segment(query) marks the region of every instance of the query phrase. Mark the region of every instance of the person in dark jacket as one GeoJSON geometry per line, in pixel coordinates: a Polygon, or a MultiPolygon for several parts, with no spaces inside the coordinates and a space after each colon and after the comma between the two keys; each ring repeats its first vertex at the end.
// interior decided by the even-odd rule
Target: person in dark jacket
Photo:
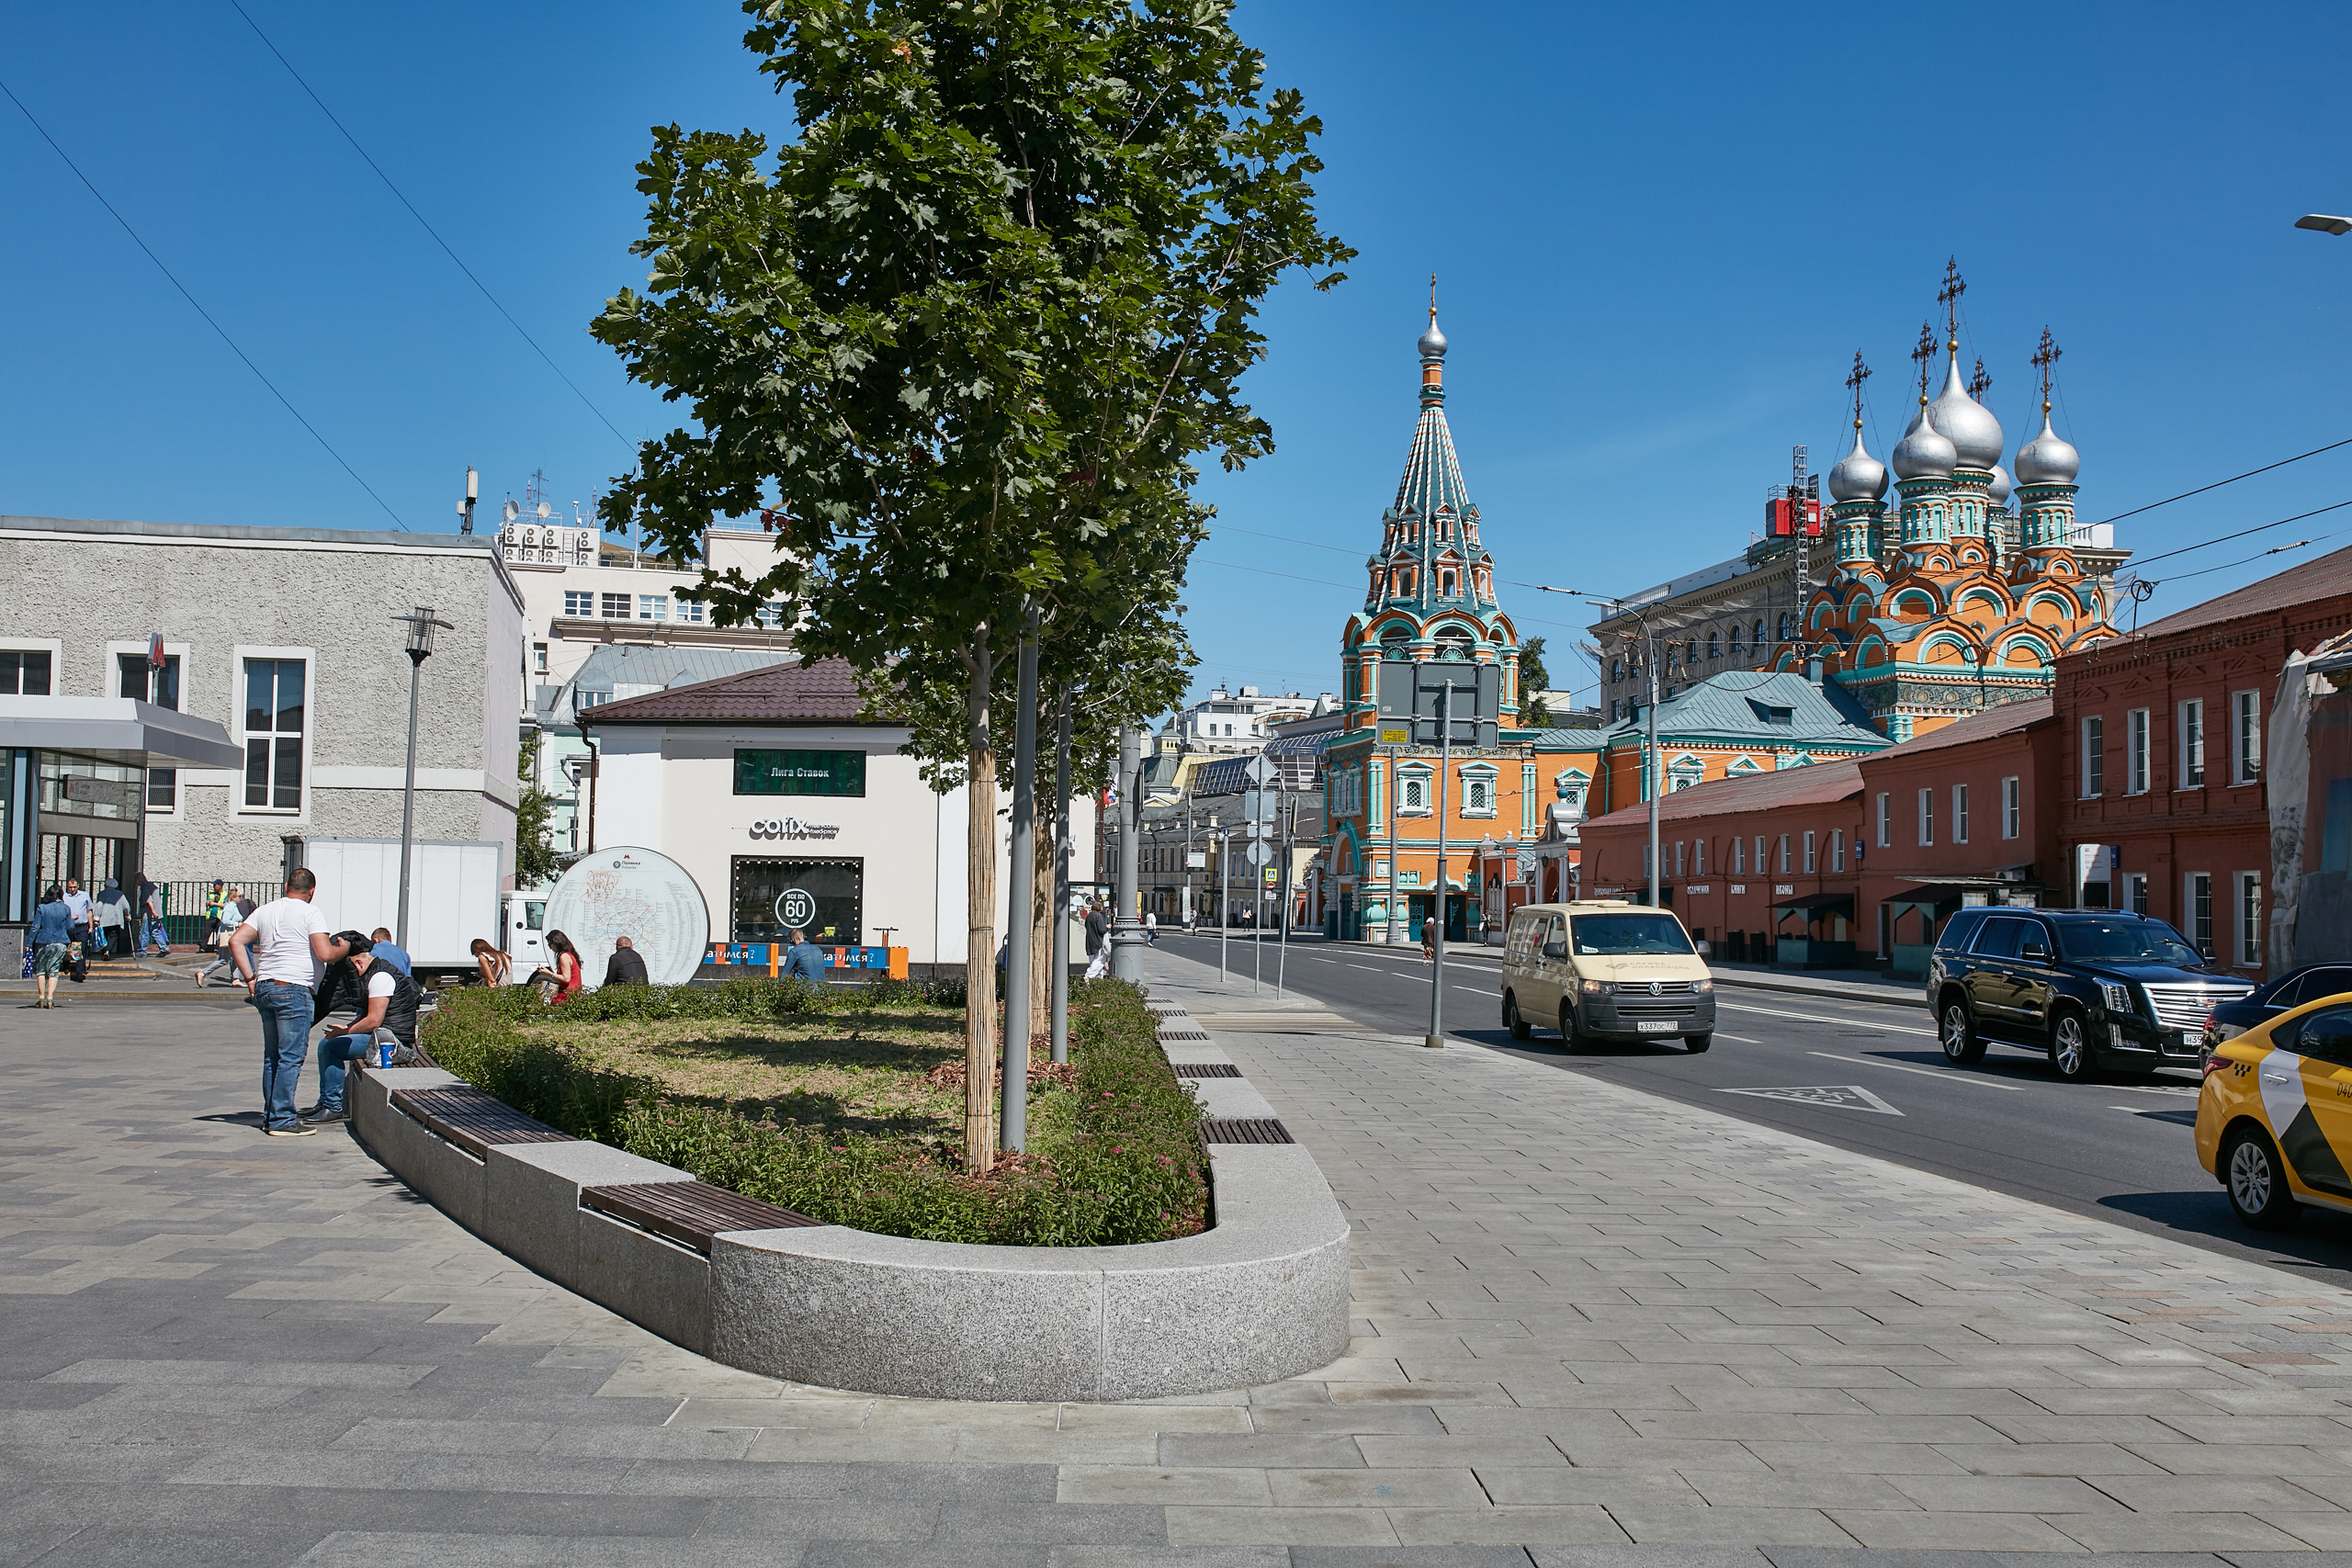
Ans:
{"type": "Polygon", "coordinates": [[[607,987],[625,984],[650,985],[650,976],[643,958],[634,948],[631,939],[625,935],[616,938],[615,949],[609,960],[603,985],[607,987]]]}
{"type": "Polygon", "coordinates": [[[362,937],[338,969],[348,969],[360,988],[359,1016],[348,1029],[321,1040],[318,1055],[319,1103],[301,1117],[306,1125],[347,1120],[345,1095],[348,1063],[370,1060],[377,1030],[388,1030],[401,1045],[413,1046],[423,990],[410,976],[388,964],[375,961],[368,940],[362,937]]]}

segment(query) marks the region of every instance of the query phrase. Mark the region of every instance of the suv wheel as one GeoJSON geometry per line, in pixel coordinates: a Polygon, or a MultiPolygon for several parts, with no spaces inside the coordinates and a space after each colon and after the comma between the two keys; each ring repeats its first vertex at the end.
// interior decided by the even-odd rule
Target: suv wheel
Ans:
{"type": "Polygon", "coordinates": [[[1502,1022],[1512,1039],[1524,1041],[1532,1035],[1532,1027],[1521,1014],[1514,994],[1506,992],[1502,1005],[1502,1022]]]}
{"type": "Polygon", "coordinates": [[[1987,1044],[1978,1033],[1966,1003],[1956,996],[1945,1002],[1940,1016],[1939,1032],[1941,1047],[1949,1061],[1957,1065],[1968,1065],[1982,1061],[1987,1044]]]}
{"type": "Polygon", "coordinates": [[[1704,1033],[1686,1036],[1683,1042],[1687,1054],[1703,1054],[1710,1049],[1712,1043],[1712,1033],[1704,1033]]]}
{"type": "Polygon", "coordinates": [[[2274,1145],[2258,1128],[2244,1124],[2225,1137],[2218,1162],[2233,1211],[2247,1226],[2261,1230],[2279,1230],[2294,1224],[2301,1207],[2290,1194],[2274,1145]]]}
{"type": "Polygon", "coordinates": [[[2088,1083],[2096,1075],[2097,1067],[2092,1055],[2087,1028],[2081,1015],[2073,1011],[2059,1013],[2052,1025],[2049,1052],[2051,1061],[2059,1077],[2069,1083],[2088,1083]]]}

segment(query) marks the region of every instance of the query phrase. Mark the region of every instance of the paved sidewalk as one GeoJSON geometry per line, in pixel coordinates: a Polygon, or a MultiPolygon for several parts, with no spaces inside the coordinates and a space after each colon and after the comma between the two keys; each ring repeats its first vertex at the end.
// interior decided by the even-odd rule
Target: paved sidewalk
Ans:
{"type": "Polygon", "coordinates": [[[646,1564],[1016,1564],[1030,1568],[1322,1568],[1489,1563],[1588,1568],[1922,1568],[1915,1548],[2177,1553],[2184,1564],[2352,1546],[2352,1409],[2338,1399],[2352,1296],[1470,1048],[1428,1051],[1307,1006],[1214,991],[1214,968],[1152,953],[1155,994],[1184,1001],[1248,1070],[1325,1168],[1357,1225],[1357,1340],[1343,1361],[1287,1383],[1143,1406],[967,1405],[842,1394],[750,1377],[675,1349],[517,1267],[406,1192],[345,1135],[265,1141],[252,1127],[257,1031],[248,1012],[119,1007],[50,1014],[0,1009],[0,1563],[646,1564]]]}

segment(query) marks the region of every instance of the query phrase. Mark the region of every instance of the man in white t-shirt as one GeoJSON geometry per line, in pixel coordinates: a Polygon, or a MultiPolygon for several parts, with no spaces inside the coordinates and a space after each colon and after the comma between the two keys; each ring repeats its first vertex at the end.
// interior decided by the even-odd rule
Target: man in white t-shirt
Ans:
{"type": "Polygon", "coordinates": [[[274,1136],[312,1136],[317,1129],[302,1125],[294,1104],[314,1012],[314,991],[327,964],[342,955],[322,914],[313,908],[315,875],[306,868],[293,872],[280,898],[254,909],[229,938],[232,960],[262,1019],[265,1051],[263,1072],[265,1133],[274,1136]]]}

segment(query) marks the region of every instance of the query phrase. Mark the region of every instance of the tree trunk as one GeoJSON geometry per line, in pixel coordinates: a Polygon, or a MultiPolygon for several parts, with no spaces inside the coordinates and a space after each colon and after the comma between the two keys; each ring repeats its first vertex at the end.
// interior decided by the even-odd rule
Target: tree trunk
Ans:
{"type": "Polygon", "coordinates": [[[997,778],[990,711],[994,662],[988,626],[978,629],[966,657],[969,676],[967,772],[967,1100],[965,1117],[965,1148],[967,1169],[984,1174],[994,1164],[993,1084],[997,1054],[995,1035],[997,1003],[993,909],[996,890],[997,778]]]}

